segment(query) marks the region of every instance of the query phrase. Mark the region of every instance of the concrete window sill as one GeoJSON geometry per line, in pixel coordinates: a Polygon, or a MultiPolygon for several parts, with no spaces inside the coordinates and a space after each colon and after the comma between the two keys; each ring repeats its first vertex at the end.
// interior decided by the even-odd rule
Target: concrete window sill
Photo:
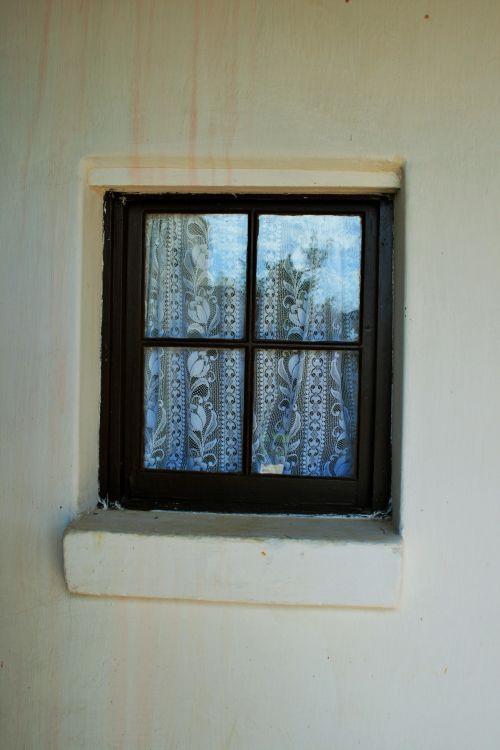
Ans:
{"type": "Polygon", "coordinates": [[[394,608],[398,605],[402,570],[402,540],[387,520],[291,516],[225,515],[203,513],[116,511],[98,510],[80,517],[69,526],[64,536],[64,560],[66,581],[70,591],[77,594],[271,604],[394,608]]]}

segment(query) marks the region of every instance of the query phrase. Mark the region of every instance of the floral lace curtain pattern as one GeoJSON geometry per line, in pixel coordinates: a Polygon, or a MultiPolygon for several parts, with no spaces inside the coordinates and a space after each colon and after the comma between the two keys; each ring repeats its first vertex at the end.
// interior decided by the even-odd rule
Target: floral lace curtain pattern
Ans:
{"type": "MultiPolygon", "coordinates": [[[[361,251],[361,226],[359,217],[341,216],[285,216],[265,215],[260,217],[257,253],[257,338],[296,342],[356,341],[358,337],[361,251]]],[[[358,360],[356,352],[328,350],[291,350],[258,350],[255,360],[254,420],[253,431],[253,470],[289,475],[350,477],[354,474],[357,429],[358,360]]]]}
{"type": "MultiPolygon", "coordinates": [[[[290,348],[256,348],[254,360],[252,472],[310,476],[354,476],[357,432],[358,353],[328,349],[296,350],[298,342],[356,341],[358,337],[361,248],[361,226],[359,216],[282,216],[264,215],[259,218],[256,291],[256,339],[290,342],[290,348]]],[[[221,472],[242,471],[245,348],[210,348],[209,338],[236,340],[244,337],[246,296],[247,215],[151,214],[146,223],[145,328],[146,337],[202,339],[199,346],[150,346],[145,350],[144,395],[144,462],[145,468],[221,472]]]]}
{"type": "MultiPolygon", "coordinates": [[[[145,327],[147,337],[238,339],[242,337],[244,325],[247,231],[247,215],[211,215],[161,214],[148,216],[146,227],[146,267],[145,327]]],[[[244,352],[238,349],[211,349],[201,345],[200,348],[154,347],[146,349],[144,378],[145,416],[144,441],[144,464],[146,468],[227,472],[239,472],[242,467],[244,352]]]]}

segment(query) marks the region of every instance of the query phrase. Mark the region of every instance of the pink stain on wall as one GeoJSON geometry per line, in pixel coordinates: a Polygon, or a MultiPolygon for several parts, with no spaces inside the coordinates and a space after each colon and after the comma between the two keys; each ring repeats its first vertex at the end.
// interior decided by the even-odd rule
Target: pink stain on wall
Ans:
{"type": "Polygon", "coordinates": [[[237,119],[237,67],[238,63],[239,25],[240,8],[239,1],[236,0],[232,5],[230,18],[229,35],[229,51],[228,80],[225,109],[227,116],[227,128],[225,142],[225,158],[227,178],[228,185],[232,183],[231,151],[236,131],[237,119]]]}
{"type": "Polygon", "coordinates": [[[134,33],[134,45],[133,62],[131,74],[131,117],[132,145],[135,149],[140,141],[142,128],[141,105],[140,91],[142,76],[142,69],[143,11],[140,3],[136,3],[135,8],[134,33]]]}
{"type": "Polygon", "coordinates": [[[45,88],[49,50],[49,34],[52,6],[52,0],[47,0],[43,11],[40,47],[38,66],[38,76],[35,91],[35,102],[31,121],[28,129],[26,141],[26,154],[21,173],[22,175],[22,190],[25,191],[26,187],[26,182],[31,156],[33,140],[40,115],[45,88]]]}
{"type": "Polygon", "coordinates": [[[236,0],[230,6],[222,24],[217,11],[217,4],[212,0],[207,0],[204,24],[206,31],[206,53],[211,69],[211,75],[221,79],[222,83],[218,88],[216,98],[212,99],[212,104],[207,114],[207,129],[208,155],[213,156],[223,156],[227,177],[227,185],[232,183],[232,170],[231,153],[237,125],[237,116],[239,40],[240,4],[236,0]]]}
{"type": "Polygon", "coordinates": [[[130,90],[131,156],[130,166],[134,169],[134,179],[140,179],[142,166],[141,149],[145,140],[145,106],[144,102],[148,94],[147,90],[148,80],[153,68],[151,57],[153,44],[152,39],[154,30],[157,23],[157,11],[154,0],[135,2],[135,9],[132,62],[130,70],[130,90]]]}
{"type": "Polygon", "coordinates": [[[198,132],[198,73],[199,57],[200,35],[200,0],[195,0],[194,15],[194,34],[192,56],[191,98],[190,103],[189,128],[189,160],[190,168],[194,173],[196,169],[196,151],[198,132]]]}
{"type": "Polygon", "coordinates": [[[83,110],[87,76],[87,67],[85,63],[87,48],[88,33],[89,25],[90,5],[88,0],[81,0],[79,9],[82,21],[82,40],[81,44],[82,48],[82,62],[80,72],[79,84],[78,89],[79,93],[78,104],[83,110]]]}

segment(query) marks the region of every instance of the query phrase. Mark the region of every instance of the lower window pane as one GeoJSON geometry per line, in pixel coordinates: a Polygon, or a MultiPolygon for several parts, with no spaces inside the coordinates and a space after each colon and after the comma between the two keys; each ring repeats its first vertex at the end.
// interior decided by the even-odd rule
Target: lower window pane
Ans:
{"type": "Polygon", "coordinates": [[[354,477],[356,473],[358,378],[358,354],[350,351],[260,349],[255,352],[255,370],[252,460],[252,471],[256,473],[332,477],[354,477]]]}
{"type": "Polygon", "coordinates": [[[144,374],[144,468],[228,473],[241,471],[242,459],[244,352],[240,349],[185,348],[176,347],[150,347],[145,349],[144,374]]]}

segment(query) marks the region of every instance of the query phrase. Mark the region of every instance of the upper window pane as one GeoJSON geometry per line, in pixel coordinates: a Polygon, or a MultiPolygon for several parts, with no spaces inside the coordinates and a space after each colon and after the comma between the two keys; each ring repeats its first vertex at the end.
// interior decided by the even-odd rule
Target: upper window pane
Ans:
{"type": "Polygon", "coordinates": [[[261,339],[300,341],[357,341],[359,337],[359,321],[362,231],[361,217],[349,215],[260,215],[257,250],[257,303],[256,336],[261,339]]]}
{"type": "Polygon", "coordinates": [[[243,336],[245,321],[245,292],[248,219],[246,214],[185,214],[163,213],[148,215],[146,221],[145,334],[149,337],[192,338],[216,338],[239,339],[243,336]]]}

